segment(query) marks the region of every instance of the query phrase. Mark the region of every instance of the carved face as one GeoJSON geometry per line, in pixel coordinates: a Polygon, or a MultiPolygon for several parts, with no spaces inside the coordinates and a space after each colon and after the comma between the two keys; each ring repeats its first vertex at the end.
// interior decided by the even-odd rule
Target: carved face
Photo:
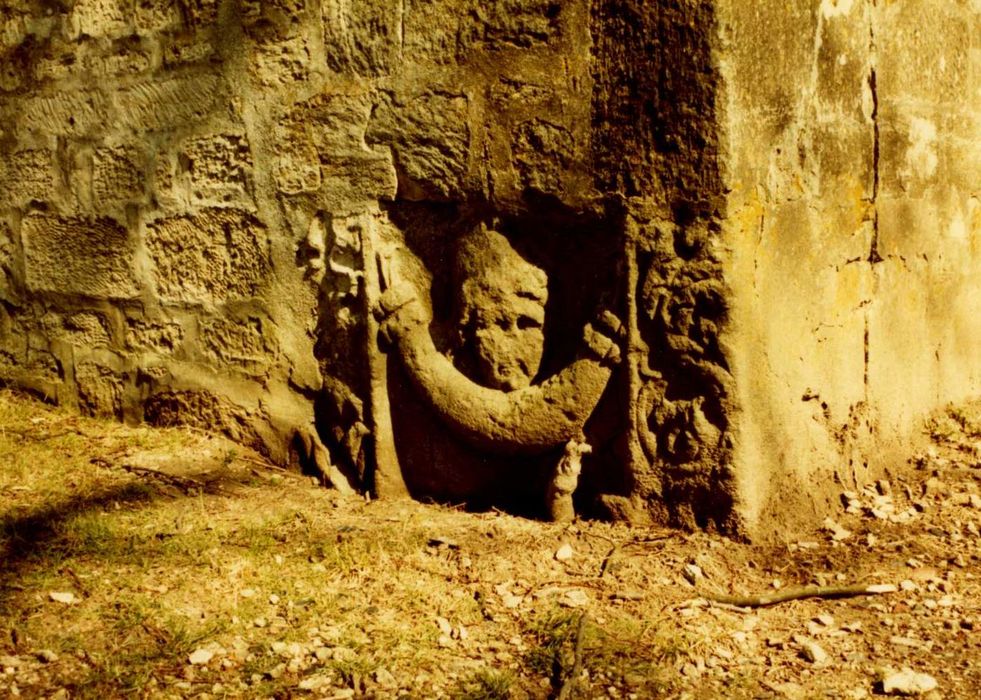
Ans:
{"type": "Polygon", "coordinates": [[[482,229],[464,239],[458,252],[457,269],[466,275],[460,287],[460,316],[464,342],[471,351],[479,381],[486,386],[505,391],[512,391],[528,386],[539,370],[544,348],[545,305],[547,298],[547,279],[544,272],[521,257],[511,246],[507,239],[497,232],[482,229]]]}
{"type": "Polygon", "coordinates": [[[544,343],[543,329],[545,313],[544,306],[536,299],[523,295],[521,291],[491,290],[473,290],[471,294],[476,306],[472,328],[472,342],[478,371],[483,382],[489,386],[506,391],[512,391],[529,385],[538,371],[542,358],[544,343]]]}

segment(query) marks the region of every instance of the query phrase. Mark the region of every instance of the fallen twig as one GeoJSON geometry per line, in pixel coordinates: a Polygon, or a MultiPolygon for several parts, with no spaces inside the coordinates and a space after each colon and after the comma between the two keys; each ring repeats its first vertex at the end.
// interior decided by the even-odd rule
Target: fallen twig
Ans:
{"type": "Polygon", "coordinates": [[[241,461],[250,464],[277,471],[288,471],[285,466],[278,465],[267,460],[254,458],[244,455],[236,454],[232,459],[232,461],[241,461]]]}
{"type": "Polygon", "coordinates": [[[583,647],[586,613],[582,613],[579,617],[575,637],[573,664],[570,673],[566,676],[556,697],[556,700],[567,700],[571,697],[580,676],[582,667],[583,647]]]}
{"type": "MultiPolygon", "coordinates": [[[[636,537],[628,542],[613,545],[606,555],[603,560],[597,578],[603,578],[614,558],[618,554],[624,549],[631,547],[657,543],[662,542],[673,537],[673,533],[666,533],[668,534],[640,537],[636,537]]],[[[607,542],[613,542],[608,538],[604,538],[607,542]]]]}
{"type": "Polygon", "coordinates": [[[187,492],[193,489],[204,490],[205,484],[196,480],[171,474],[155,469],[140,467],[124,463],[115,465],[104,459],[96,457],[90,461],[100,467],[111,469],[115,467],[127,472],[138,476],[151,477],[164,483],[181,489],[187,492]]]}
{"type": "Polygon", "coordinates": [[[891,593],[897,590],[895,586],[890,584],[862,584],[842,586],[814,586],[782,589],[773,592],[754,595],[740,596],[714,593],[705,591],[698,591],[701,597],[713,602],[740,607],[764,607],[794,600],[814,598],[834,599],[891,593]]]}
{"type": "Polygon", "coordinates": [[[84,597],[90,597],[91,593],[76,573],[70,567],[65,567],[60,570],[60,572],[68,575],[73,581],[76,587],[77,587],[84,597]]]}
{"type": "Polygon", "coordinates": [[[39,442],[49,441],[70,435],[77,435],[88,438],[93,438],[93,436],[77,428],[72,428],[52,433],[42,433],[35,430],[22,430],[10,427],[5,427],[0,430],[0,434],[6,435],[7,434],[15,435],[23,439],[39,442]]]}

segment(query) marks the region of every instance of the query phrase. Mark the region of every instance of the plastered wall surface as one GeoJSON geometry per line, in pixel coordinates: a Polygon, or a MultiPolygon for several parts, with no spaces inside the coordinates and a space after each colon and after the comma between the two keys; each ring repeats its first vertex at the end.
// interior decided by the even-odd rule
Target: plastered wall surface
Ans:
{"type": "Polygon", "coordinates": [[[824,484],[847,490],[888,468],[901,468],[919,422],[933,408],[977,395],[981,373],[981,210],[978,197],[981,169],[980,5],[968,2],[826,0],[812,3],[727,3],[720,14],[730,194],[727,228],[733,253],[727,275],[732,290],[734,363],[741,407],[738,461],[755,462],[764,468],[743,471],[748,518],[779,523],[781,512],[812,520],[821,512],[824,484]]]}
{"type": "Polygon", "coordinates": [[[791,493],[811,516],[820,513],[835,475],[845,486],[868,477],[870,457],[903,440],[930,408],[979,390],[978,357],[978,6],[964,2],[861,2],[739,3],[722,0],[495,0],[80,0],[65,3],[10,1],[0,12],[0,377],[88,414],[216,429],[342,489],[492,506],[561,520],[576,514],[754,533],[790,525],[774,505],[791,493]]]}

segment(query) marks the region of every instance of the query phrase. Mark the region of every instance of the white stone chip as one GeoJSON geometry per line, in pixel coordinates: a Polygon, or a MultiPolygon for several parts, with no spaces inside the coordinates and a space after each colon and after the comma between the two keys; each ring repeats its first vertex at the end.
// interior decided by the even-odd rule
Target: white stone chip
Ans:
{"type": "Polygon", "coordinates": [[[927,693],[937,688],[938,684],[935,678],[925,673],[917,673],[907,667],[899,671],[891,671],[884,674],[882,681],[883,692],[887,694],[905,696],[912,696],[927,693]]]}
{"type": "Polygon", "coordinates": [[[566,607],[575,608],[581,608],[587,606],[590,601],[589,597],[584,591],[577,589],[573,589],[565,592],[559,600],[560,604],[566,607]]]}
{"type": "Polygon", "coordinates": [[[826,651],[815,641],[799,635],[795,635],[794,640],[800,646],[802,656],[808,661],[817,665],[822,665],[829,662],[830,658],[826,651]]]}
{"type": "Polygon", "coordinates": [[[203,665],[208,663],[214,657],[214,652],[206,649],[201,649],[199,648],[190,654],[188,658],[189,663],[193,665],[203,665]]]}

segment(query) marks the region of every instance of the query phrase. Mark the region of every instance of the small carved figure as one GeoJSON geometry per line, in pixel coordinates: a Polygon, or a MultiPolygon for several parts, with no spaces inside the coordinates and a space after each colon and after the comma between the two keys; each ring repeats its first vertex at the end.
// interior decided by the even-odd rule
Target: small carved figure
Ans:
{"type": "Polygon", "coordinates": [[[549,516],[554,522],[572,522],[575,518],[575,513],[573,501],[573,494],[578,486],[582,465],[582,457],[592,452],[592,447],[585,441],[585,437],[581,435],[578,439],[567,441],[562,457],[557,465],[555,473],[549,483],[546,494],[546,505],[549,516]]]}

